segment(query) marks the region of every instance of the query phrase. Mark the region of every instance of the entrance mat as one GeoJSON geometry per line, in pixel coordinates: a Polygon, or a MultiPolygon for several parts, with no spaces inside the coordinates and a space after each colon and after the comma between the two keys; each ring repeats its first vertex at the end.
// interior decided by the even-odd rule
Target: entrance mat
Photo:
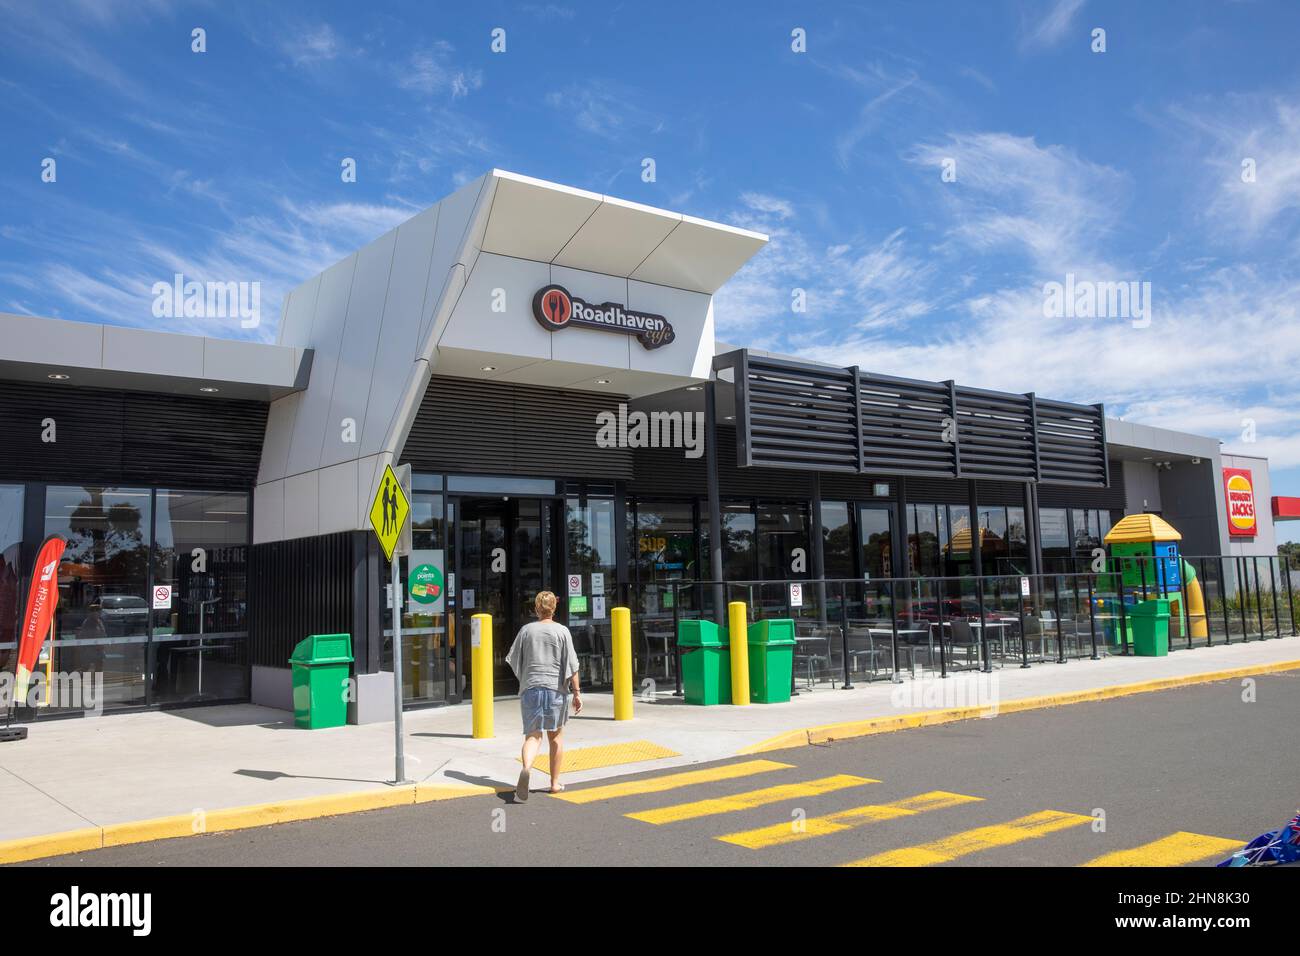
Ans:
{"type": "MultiPolygon", "coordinates": [[[[620,743],[567,750],[562,757],[562,772],[575,772],[623,764],[640,762],[680,756],[677,752],[647,740],[620,743]]],[[[534,761],[533,768],[549,774],[549,755],[543,751],[534,761]]],[[[546,743],[544,739],[542,746],[545,751],[546,743]]]]}

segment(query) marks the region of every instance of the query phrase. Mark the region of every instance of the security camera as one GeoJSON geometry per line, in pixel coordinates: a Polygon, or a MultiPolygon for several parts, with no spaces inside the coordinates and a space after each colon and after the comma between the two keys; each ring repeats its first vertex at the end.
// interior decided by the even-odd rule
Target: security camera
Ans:
{"type": "Polygon", "coordinates": [[[1191,459],[1191,465],[1197,465],[1201,464],[1201,460],[1198,456],[1191,459]]]}

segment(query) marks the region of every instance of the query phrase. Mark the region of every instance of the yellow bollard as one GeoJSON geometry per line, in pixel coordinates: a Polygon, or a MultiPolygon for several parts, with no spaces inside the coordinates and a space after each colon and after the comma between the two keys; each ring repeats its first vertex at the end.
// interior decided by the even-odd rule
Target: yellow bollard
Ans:
{"type": "Polygon", "coordinates": [[[614,700],[614,720],[630,720],[633,716],[633,697],[631,631],[630,610],[625,607],[615,607],[611,611],[614,700]]]}
{"type": "Polygon", "coordinates": [[[486,739],[494,737],[494,700],[492,630],[492,615],[484,613],[472,615],[471,624],[472,719],[472,737],[476,739],[486,739]]]}
{"type": "Polygon", "coordinates": [[[733,705],[750,705],[750,700],[747,638],[747,605],[743,602],[731,602],[728,607],[732,698],[733,705]]]}

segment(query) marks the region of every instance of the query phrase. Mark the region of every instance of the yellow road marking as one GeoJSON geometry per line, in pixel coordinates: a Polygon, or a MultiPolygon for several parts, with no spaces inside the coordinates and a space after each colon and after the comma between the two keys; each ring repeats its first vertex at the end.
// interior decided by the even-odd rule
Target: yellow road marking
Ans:
{"type": "Polygon", "coordinates": [[[978,801],[982,798],[941,791],[932,791],[889,803],[862,806],[804,820],[801,829],[796,829],[793,821],[721,836],[717,840],[752,849],[758,849],[791,843],[839,832],[872,823],[978,801]]]}
{"type": "Polygon", "coordinates": [[[1042,811],[1001,824],[971,829],[937,841],[878,854],[846,864],[850,866],[884,866],[901,867],[924,866],[948,862],[987,849],[1009,845],[1030,839],[1040,838],[1056,831],[1090,823],[1093,817],[1057,811],[1042,811]]]}
{"type": "Polygon", "coordinates": [[[751,808],[792,799],[814,796],[850,787],[880,782],[874,779],[842,774],[795,784],[787,784],[719,798],[703,800],[626,814],[630,818],[653,824],[662,824],[751,808]]]}
{"type": "MultiPolygon", "coordinates": [[[[575,772],[604,767],[680,756],[677,752],[647,740],[639,740],[621,743],[588,747],[568,751],[563,756],[562,771],[575,772]]],[[[549,773],[549,754],[542,753],[535,759],[533,767],[543,773],[549,773]]]]}
{"type": "Polygon", "coordinates": [[[657,793],[696,784],[737,778],[776,770],[793,769],[793,765],[761,759],[747,761],[698,770],[669,774],[652,778],[611,784],[573,791],[566,791],[554,796],[558,799],[578,804],[584,804],[596,801],[645,794],[657,793]]]}
{"type": "Polygon", "coordinates": [[[1131,849],[1111,852],[1084,863],[1083,867],[1142,867],[1179,866],[1217,857],[1225,857],[1245,846],[1245,841],[1227,839],[1183,831],[1178,831],[1168,836],[1131,849]]]}

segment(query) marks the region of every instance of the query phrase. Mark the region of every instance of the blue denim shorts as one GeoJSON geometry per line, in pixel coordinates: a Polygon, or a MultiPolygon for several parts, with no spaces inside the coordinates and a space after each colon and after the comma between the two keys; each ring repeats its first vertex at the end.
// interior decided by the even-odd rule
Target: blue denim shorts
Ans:
{"type": "Polygon", "coordinates": [[[539,687],[526,689],[521,696],[521,711],[525,735],[542,731],[556,731],[563,727],[567,719],[567,696],[549,688],[539,687]]]}

